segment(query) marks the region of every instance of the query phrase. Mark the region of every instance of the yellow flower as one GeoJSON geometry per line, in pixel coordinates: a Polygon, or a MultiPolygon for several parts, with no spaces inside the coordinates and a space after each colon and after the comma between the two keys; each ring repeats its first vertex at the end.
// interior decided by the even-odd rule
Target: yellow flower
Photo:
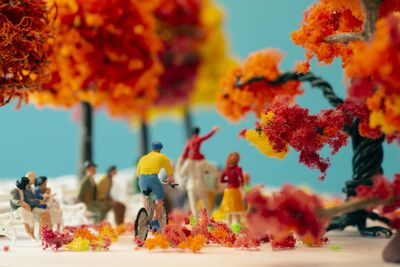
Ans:
{"type": "Polygon", "coordinates": [[[280,159],[278,160],[282,160],[286,155],[289,151],[288,147],[286,145],[286,150],[281,152],[278,152],[273,149],[273,145],[265,134],[264,132],[258,132],[252,129],[247,131],[245,136],[248,141],[249,141],[261,151],[259,152],[269,157],[274,157],[280,159]]]}

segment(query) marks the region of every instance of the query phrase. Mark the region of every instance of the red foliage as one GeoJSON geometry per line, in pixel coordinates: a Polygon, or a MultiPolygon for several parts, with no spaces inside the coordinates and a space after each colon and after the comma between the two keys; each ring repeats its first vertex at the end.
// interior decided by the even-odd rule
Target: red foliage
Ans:
{"type": "Polygon", "coordinates": [[[191,234],[191,230],[184,226],[173,224],[169,225],[165,225],[163,229],[163,234],[171,244],[172,247],[176,247],[181,243],[187,240],[187,239],[191,234]]]}
{"type": "Polygon", "coordinates": [[[212,240],[212,236],[210,232],[208,231],[208,227],[210,220],[207,213],[206,209],[202,209],[201,213],[198,216],[197,222],[195,226],[193,227],[192,232],[192,236],[194,237],[198,235],[202,235],[208,239],[206,240],[212,240]]]}
{"type": "MultiPolygon", "coordinates": [[[[243,227],[236,235],[236,239],[233,245],[234,247],[239,248],[244,248],[248,249],[255,248],[259,247],[261,243],[261,240],[254,237],[249,230],[250,229],[244,228],[243,227]]],[[[268,240],[269,242],[269,237],[268,240]]]]}
{"type": "Polygon", "coordinates": [[[23,1],[2,1],[0,4],[0,92],[0,106],[7,104],[13,97],[19,97],[19,102],[18,107],[23,100],[28,102],[28,92],[36,91],[47,78],[48,57],[51,55],[51,46],[49,41],[54,32],[53,23],[53,16],[49,14],[55,9],[50,9],[43,0],[25,0],[23,1]]]}
{"type": "Polygon", "coordinates": [[[320,240],[325,232],[325,227],[329,219],[321,218],[315,212],[322,207],[322,201],[315,195],[309,195],[302,191],[286,183],[279,192],[274,192],[270,198],[262,195],[260,189],[253,190],[246,195],[245,199],[251,208],[249,212],[246,216],[249,229],[255,236],[262,237],[267,233],[271,234],[276,241],[286,237],[293,232],[297,233],[300,237],[305,235],[310,236],[316,240],[320,240]]]}
{"type": "MultiPolygon", "coordinates": [[[[343,104],[339,105],[338,109],[342,110],[350,116],[350,117],[359,119],[359,132],[361,136],[373,139],[379,138],[383,135],[379,128],[371,128],[369,124],[369,117],[371,113],[366,104],[365,100],[366,95],[359,94],[359,97],[346,98],[343,104]]],[[[359,85],[357,81],[354,84],[357,88],[359,85]]]]}
{"type": "Polygon", "coordinates": [[[42,232],[42,242],[43,250],[50,248],[54,251],[56,251],[62,247],[64,245],[66,245],[70,243],[74,238],[74,236],[68,232],[63,233],[49,229],[46,225],[43,229],[42,232]]]}
{"type": "Polygon", "coordinates": [[[163,49],[159,52],[159,57],[164,67],[164,71],[160,79],[159,94],[156,100],[156,105],[166,107],[176,104],[181,104],[187,102],[191,92],[194,88],[201,59],[199,53],[199,47],[204,39],[204,30],[200,22],[200,17],[203,4],[201,0],[188,0],[184,1],[170,0],[163,0],[159,5],[155,11],[155,15],[158,20],[158,31],[163,43],[163,49]]]}
{"type": "MultiPolygon", "coordinates": [[[[180,225],[185,224],[185,221],[187,217],[191,213],[187,212],[183,211],[184,210],[174,208],[171,212],[168,213],[168,215],[169,221],[175,224],[180,225]]],[[[189,224],[188,222],[187,224],[189,224]]]]}
{"type": "Polygon", "coordinates": [[[318,114],[314,115],[309,115],[309,110],[296,105],[285,105],[277,103],[266,109],[265,114],[273,114],[266,124],[258,124],[257,129],[261,130],[265,133],[276,152],[286,151],[288,145],[292,146],[294,150],[300,152],[299,162],[304,164],[310,168],[317,168],[323,174],[321,179],[325,178],[327,169],[330,165],[329,158],[324,159],[318,154],[325,145],[329,145],[332,150],[331,154],[334,155],[343,146],[347,145],[347,133],[343,131],[345,122],[348,118],[344,113],[339,110],[325,110],[318,114]]]}
{"type": "Polygon", "coordinates": [[[217,221],[212,227],[213,227],[211,234],[211,241],[219,245],[226,246],[231,246],[235,243],[236,239],[236,235],[235,234],[230,228],[227,224],[221,221],[217,221]]]}
{"type": "Polygon", "coordinates": [[[296,241],[293,234],[291,233],[285,237],[277,239],[273,236],[270,237],[271,243],[273,250],[286,249],[292,249],[295,247],[296,241]]]}
{"type": "Polygon", "coordinates": [[[387,213],[392,212],[399,208],[400,208],[400,174],[395,174],[393,182],[390,182],[387,178],[380,174],[377,174],[372,178],[373,186],[361,185],[356,188],[356,198],[370,198],[377,197],[384,200],[394,199],[393,203],[382,207],[382,213],[387,213]]]}
{"type": "Polygon", "coordinates": [[[138,247],[143,247],[144,243],[144,241],[142,241],[137,237],[135,237],[133,241],[134,241],[134,242],[137,246],[138,247]]]}

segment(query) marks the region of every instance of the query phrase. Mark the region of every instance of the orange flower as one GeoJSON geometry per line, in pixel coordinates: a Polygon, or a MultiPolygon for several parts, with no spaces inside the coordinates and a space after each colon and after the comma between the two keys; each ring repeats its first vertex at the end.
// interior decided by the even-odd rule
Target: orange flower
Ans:
{"type": "Polygon", "coordinates": [[[50,72],[50,82],[43,85],[41,92],[31,94],[38,105],[51,105],[69,108],[79,101],[86,101],[97,107],[107,107],[111,116],[126,116],[134,114],[140,114],[154,101],[157,96],[158,81],[162,71],[162,64],[154,57],[162,47],[161,41],[155,32],[156,23],[153,14],[154,5],[142,0],[112,0],[108,1],[88,0],[55,0],[58,7],[58,18],[54,26],[59,30],[52,41],[54,48],[54,55],[51,59],[50,72]]]}
{"type": "Polygon", "coordinates": [[[160,234],[158,234],[156,233],[154,238],[149,238],[145,241],[144,246],[145,247],[149,250],[152,250],[158,247],[159,247],[163,249],[167,249],[169,247],[169,243],[167,239],[167,238],[160,234]]]}
{"type": "MultiPolygon", "coordinates": [[[[339,43],[328,43],[324,41],[324,37],[337,33],[348,32],[361,32],[362,20],[353,14],[353,10],[349,8],[353,2],[359,0],[354,0],[348,1],[350,5],[343,5],[342,1],[338,1],[335,5],[333,1],[322,0],[322,3],[311,6],[304,14],[304,18],[300,25],[299,30],[292,33],[291,34],[292,39],[295,44],[304,47],[306,50],[306,61],[300,71],[304,73],[309,71],[309,61],[315,56],[317,57],[319,62],[330,65],[335,57],[341,57],[344,65],[348,64],[348,58],[352,55],[352,50],[347,44],[339,43]]],[[[355,14],[358,15],[357,9],[355,14]]]]}
{"type": "Polygon", "coordinates": [[[297,95],[303,92],[300,87],[300,83],[296,81],[291,81],[282,85],[272,86],[267,83],[274,80],[282,73],[279,69],[279,63],[285,55],[276,49],[264,49],[250,55],[243,65],[243,68],[238,67],[232,68],[228,74],[222,79],[221,84],[223,88],[223,92],[218,92],[217,97],[217,109],[222,115],[233,121],[238,121],[247,113],[251,111],[255,113],[259,118],[266,105],[271,104],[277,95],[286,95],[291,96],[290,101],[297,95]],[[238,83],[245,83],[254,77],[258,77],[263,79],[263,81],[254,82],[250,84],[241,86],[240,88],[236,87],[238,83]]]}
{"type": "Polygon", "coordinates": [[[370,117],[370,127],[375,128],[379,126],[384,133],[389,134],[400,131],[400,49],[400,32],[399,28],[400,24],[400,16],[396,15],[392,15],[384,19],[380,19],[377,23],[373,41],[370,43],[357,42],[352,45],[354,52],[350,62],[346,68],[346,73],[350,78],[359,77],[370,77],[374,84],[378,89],[367,100],[367,104],[368,108],[371,112],[370,117]]]}
{"type": "Polygon", "coordinates": [[[75,239],[76,238],[87,239],[89,242],[90,243],[96,242],[102,240],[100,239],[88,229],[86,228],[79,228],[79,230],[78,228],[74,234],[75,239]]]}
{"type": "Polygon", "coordinates": [[[52,25],[54,18],[54,8],[49,9],[42,0],[26,0],[22,1],[3,1],[0,4],[0,75],[0,107],[9,103],[14,98],[19,97],[18,108],[22,101],[28,102],[28,93],[36,91],[43,82],[46,81],[46,75],[48,58],[51,53],[51,47],[49,40],[54,31],[52,25]]]}

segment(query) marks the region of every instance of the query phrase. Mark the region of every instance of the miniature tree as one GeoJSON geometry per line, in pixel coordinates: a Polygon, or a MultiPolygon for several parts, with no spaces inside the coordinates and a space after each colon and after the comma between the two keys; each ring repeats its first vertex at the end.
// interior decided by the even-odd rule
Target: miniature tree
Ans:
{"type": "Polygon", "coordinates": [[[157,31],[163,42],[164,48],[158,55],[164,66],[164,71],[160,79],[159,94],[153,106],[147,112],[141,122],[141,154],[147,153],[148,142],[147,133],[147,122],[167,114],[176,113],[184,118],[185,132],[186,138],[190,137],[191,128],[191,121],[190,108],[199,105],[209,105],[215,102],[215,95],[219,87],[219,82],[230,66],[234,65],[234,60],[228,57],[225,37],[221,28],[223,18],[220,8],[211,1],[195,0],[186,1],[168,0],[161,3],[155,11],[155,15],[158,21],[157,31]]]}
{"type": "MultiPolygon", "coordinates": [[[[154,12],[157,22],[157,26],[156,30],[163,43],[163,49],[159,51],[158,56],[164,67],[164,71],[160,78],[160,83],[158,87],[158,96],[155,100],[153,107],[164,108],[169,108],[183,102],[187,101],[189,93],[193,89],[197,71],[200,61],[197,50],[199,45],[204,37],[204,33],[200,24],[199,16],[202,6],[202,1],[196,0],[184,1],[169,0],[165,1],[160,1],[154,12]]],[[[140,132],[141,140],[141,149],[140,154],[143,155],[148,152],[148,135],[147,122],[149,114],[144,114],[141,119],[141,128],[140,132]]]]}
{"type": "Polygon", "coordinates": [[[46,81],[47,59],[51,52],[51,47],[48,40],[52,37],[54,31],[53,26],[53,15],[50,10],[43,1],[37,0],[27,0],[25,1],[3,1],[0,5],[0,64],[0,106],[6,105],[14,98],[19,98],[17,109],[23,101],[28,102],[28,93],[37,90],[42,82],[46,81]]]}
{"type": "MultiPolygon", "coordinates": [[[[351,138],[354,151],[352,180],[346,182],[344,190],[348,199],[356,194],[356,187],[362,185],[372,185],[371,179],[374,175],[382,173],[383,143],[386,137],[389,143],[399,138],[400,111],[397,105],[400,93],[398,82],[399,46],[397,45],[399,33],[399,18],[393,12],[399,9],[400,1],[390,0],[359,0],[344,1],[323,0],[306,10],[299,30],[291,34],[295,44],[305,47],[307,61],[297,66],[297,71],[281,73],[276,65],[280,60],[276,51],[268,50],[251,55],[242,68],[233,69],[223,81],[224,91],[218,95],[219,102],[218,108],[222,114],[233,120],[238,120],[246,113],[252,111],[262,118],[261,123],[256,123],[256,130],[242,131],[241,135],[257,146],[265,155],[283,158],[289,150],[289,146],[300,152],[299,161],[311,168],[318,168],[323,174],[320,178],[324,179],[329,163],[329,158],[323,158],[318,154],[324,145],[330,145],[333,155],[343,146],[347,144],[347,136],[351,138]],[[348,88],[348,96],[344,101],[338,97],[327,82],[308,71],[310,59],[315,56],[320,62],[328,64],[336,57],[341,57],[347,76],[351,78],[348,88]],[[295,96],[300,93],[298,81],[310,82],[312,87],[321,89],[324,96],[334,108],[315,115],[308,114],[308,110],[292,104],[295,96]]],[[[377,235],[381,232],[389,236],[390,230],[380,227],[365,227],[367,218],[390,224],[390,220],[375,213],[361,209],[333,219],[327,229],[343,229],[349,225],[356,225],[362,235],[377,235]]]]}
{"type": "Polygon", "coordinates": [[[133,114],[140,114],[157,98],[157,88],[162,69],[160,62],[155,58],[155,54],[161,49],[161,42],[155,32],[155,20],[153,16],[155,1],[129,0],[114,0],[110,1],[84,0],[67,1],[57,0],[58,16],[55,25],[57,33],[53,41],[54,49],[54,55],[51,59],[51,80],[42,86],[40,92],[31,93],[39,106],[46,105],[58,107],[70,108],[82,101],[81,143],[79,176],[83,174],[83,162],[91,159],[92,131],[92,107],[106,107],[111,116],[129,117],[133,114]]]}

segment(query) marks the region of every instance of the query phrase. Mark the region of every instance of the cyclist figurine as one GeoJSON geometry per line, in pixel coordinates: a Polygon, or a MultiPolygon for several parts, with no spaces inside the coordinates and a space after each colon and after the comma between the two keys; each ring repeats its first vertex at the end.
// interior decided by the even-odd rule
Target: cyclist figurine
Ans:
{"type": "Polygon", "coordinates": [[[147,211],[149,207],[146,206],[146,192],[150,191],[154,193],[156,206],[155,211],[154,217],[152,223],[152,228],[156,230],[160,229],[160,225],[158,221],[163,205],[164,194],[164,190],[162,185],[158,177],[158,174],[163,167],[168,177],[163,181],[173,184],[175,180],[174,181],[172,169],[170,161],[166,155],[160,153],[163,146],[161,142],[156,141],[152,143],[152,151],[140,159],[137,166],[137,175],[139,179],[139,185],[141,192],[144,196],[143,197],[144,206],[147,211]]]}

